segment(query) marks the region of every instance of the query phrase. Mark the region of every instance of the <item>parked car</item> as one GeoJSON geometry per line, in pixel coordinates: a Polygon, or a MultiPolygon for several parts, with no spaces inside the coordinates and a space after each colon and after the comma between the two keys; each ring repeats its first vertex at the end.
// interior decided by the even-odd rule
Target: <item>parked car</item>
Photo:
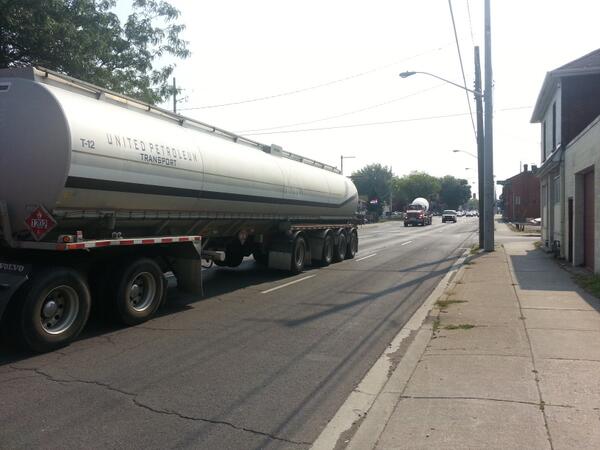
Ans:
{"type": "Polygon", "coordinates": [[[444,210],[442,216],[442,223],[448,222],[452,222],[456,223],[457,221],[457,212],[454,210],[444,210]]]}

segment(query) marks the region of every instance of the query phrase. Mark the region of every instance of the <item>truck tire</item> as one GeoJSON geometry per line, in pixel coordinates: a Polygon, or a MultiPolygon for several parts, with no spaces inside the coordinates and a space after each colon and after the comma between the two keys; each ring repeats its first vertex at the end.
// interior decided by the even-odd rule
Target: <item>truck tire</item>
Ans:
{"type": "Polygon", "coordinates": [[[324,239],[323,244],[323,248],[321,257],[319,263],[323,268],[331,264],[333,260],[334,248],[334,238],[332,233],[327,233],[324,239]]]}
{"type": "Polygon", "coordinates": [[[295,274],[301,273],[304,268],[304,264],[306,256],[306,242],[303,236],[299,235],[295,238],[292,248],[291,266],[290,271],[295,274]]]}
{"type": "Polygon", "coordinates": [[[155,261],[149,258],[140,258],[121,265],[113,274],[114,284],[111,294],[114,314],[118,321],[127,325],[135,325],[149,320],[155,313],[163,301],[164,291],[166,289],[164,276],[160,267],[155,261]]]}
{"type": "Polygon", "coordinates": [[[268,266],[268,251],[256,250],[253,252],[253,256],[256,262],[260,265],[265,267],[268,266]]]}
{"type": "Polygon", "coordinates": [[[342,230],[338,235],[337,243],[334,247],[333,260],[335,262],[340,262],[344,260],[346,255],[347,247],[347,242],[346,235],[342,230]]]}
{"type": "Polygon", "coordinates": [[[346,253],[345,257],[346,259],[350,259],[354,258],[358,250],[358,235],[356,231],[357,230],[352,230],[349,235],[349,236],[346,253]]]}
{"type": "Polygon", "coordinates": [[[78,272],[69,268],[60,267],[43,269],[35,275],[28,285],[15,300],[22,302],[16,311],[17,317],[15,324],[19,343],[26,348],[39,353],[51,351],[66,345],[76,338],[85,326],[89,316],[91,304],[91,298],[88,285],[83,276],[78,272]]]}
{"type": "Polygon", "coordinates": [[[244,256],[241,252],[233,250],[227,250],[225,253],[225,261],[219,261],[215,260],[214,262],[217,266],[222,267],[238,267],[242,263],[244,256]]]}

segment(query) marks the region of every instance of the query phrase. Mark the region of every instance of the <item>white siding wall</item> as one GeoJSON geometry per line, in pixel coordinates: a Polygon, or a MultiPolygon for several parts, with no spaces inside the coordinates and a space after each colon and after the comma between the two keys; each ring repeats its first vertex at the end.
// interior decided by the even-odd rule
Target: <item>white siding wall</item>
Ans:
{"type": "Polygon", "coordinates": [[[548,249],[552,248],[553,242],[558,240],[561,244],[561,253],[563,249],[563,245],[561,221],[561,205],[560,201],[561,197],[560,188],[560,172],[558,167],[540,179],[541,187],[542,235],[542,242],[547,243],[548,249]],[[558,197],[559,201],[555,202],[558,197]]]}
{"type": "MultiPolygon", "coordinates": [[[[545,160],[561,143],[561,129],[560,125],[561,121],[561,89],[559,85],[556,91],[553,99],[550,103],[544,117],[544,121],[546,124],[546,137],[545,135],[546,148],[543,148],[544,142],[544,135],[541,140],[543,160],[545,160]],[[553,110],[552,105],[556,104],[556,125],[553,121],[553,110]],[[556,146],[553,148],[553,130],[556,126],[556,146]]],[[[544,129],[542,124],[542,134],[544,129]]]]}
{"type": "MultiPolygon", "coordinates": [[[[595,228],[594,233],[595,249],[595,259],[594,264],[596,273],[600,273],[600,116],[586,128],[578,137],[574,139],[566,150],[565,159],[565,198],[573,197],[574,202],[573,227],[574,232],[573,243],[573,265],[583,265],[583,173],[591,169],[595,170],[594,180],[595,216],[595,228]]],[[[569,218],[565,216],[565,224],[569,218]]]]}
{"type": "Polygon", "coordinates": [[[540,199],[541,207],[541,214],[542,221],[541,234],[542,242],[544,243],[550,241],[549,232],[549,225],[548,202],[548,190],[547,179],[545,176],[541,181],[541,195],[540,199]]]}

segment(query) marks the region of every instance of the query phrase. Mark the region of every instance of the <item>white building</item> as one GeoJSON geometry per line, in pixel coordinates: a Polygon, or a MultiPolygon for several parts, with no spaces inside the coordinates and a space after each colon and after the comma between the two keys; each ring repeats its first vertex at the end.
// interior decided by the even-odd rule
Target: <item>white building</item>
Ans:
{"type": "Polygon", "coordinates": [[[541,166],[538,172],[540,178],[542,221],[542,239],[545,249],[555,252],[575,265],[583,265],[600,273],[600,49],[547,73],[538,97],[531,121],[535,123],[541,123],[541,166]]]}

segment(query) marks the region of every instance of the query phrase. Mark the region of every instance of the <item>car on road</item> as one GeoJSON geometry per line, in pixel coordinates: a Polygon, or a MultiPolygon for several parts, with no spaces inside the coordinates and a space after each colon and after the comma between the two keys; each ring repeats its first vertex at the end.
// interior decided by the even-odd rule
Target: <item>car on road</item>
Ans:
{"type": "Polygon", "coordinates": [[[457,221],[457,212],[454,210],[444,210],[442,216],[442,223],[448,222],[452,222],[456,223],[457,221]]]}

